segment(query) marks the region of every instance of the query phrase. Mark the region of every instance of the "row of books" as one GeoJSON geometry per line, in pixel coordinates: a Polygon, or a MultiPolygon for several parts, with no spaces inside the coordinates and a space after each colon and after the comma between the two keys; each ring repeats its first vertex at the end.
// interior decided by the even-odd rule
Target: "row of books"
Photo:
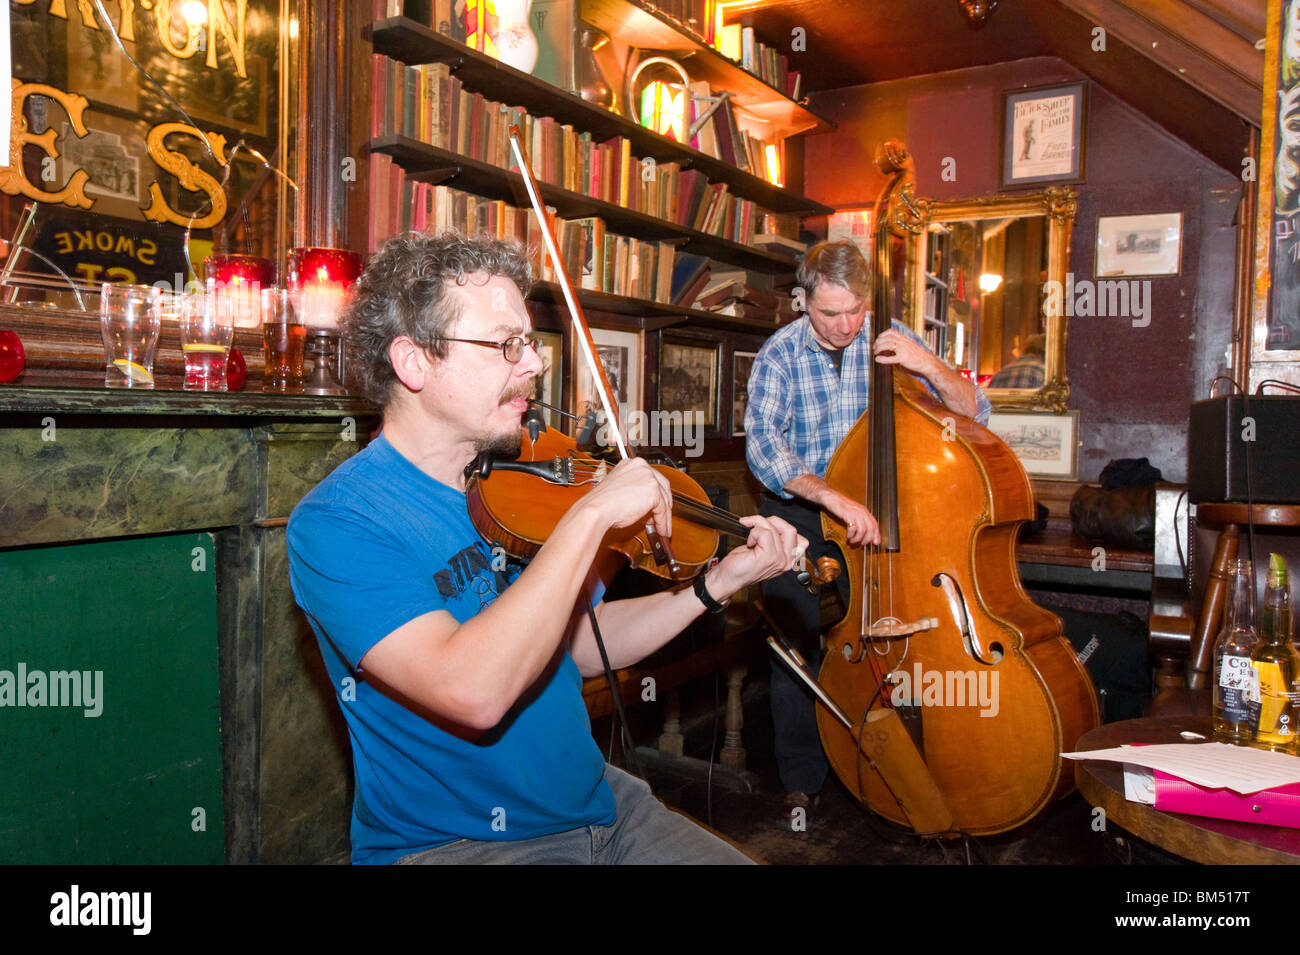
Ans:
{"type": "MultiPolygon", "coordinates": [[[[436,233],[453,229],[468,234],[486,234],[505,239],[516,239],[528,249],[534,273],[544,281],[553,281],[555,274],[544,247],[539,225],[531,210],[518,208],[501,200],[489,200],[451,187],[407,180],[403,169],[384,154],[371,154],[369,251],[376,252],[391,235],[412,231],[436,233]]],[[[553,219],[553,227],[571,282],[575,287],[665,303],[671,302],[674,256],[672,244],[642,240],[609,232],[599,216],[570,220],[553,219]]]]}
{"type": "MultiPolygon", "coordinates": [[[[704,173],[670,162],[642,161],[632,155],[630,141],[621,136],[597,143],[588,131],[580,132],[549,117],[534,117],[521,108],[507,106],[466,91],[445,63],[408,66],[377,53],[372,56],[372,137],[398,134],[505,169],[513,165],[507,137],[510,125],[519,125],[534,173],[542,182],[739,243],[748,243],[755,234],[758,217],[764,211],[749,200],[732,195],[727,183],[710,183],[704,173]]],[[[736,164],[761,163],[766,159],[762,151],[735,156],[736,164]]],[[[734,144],[730,129],[718,137],[734,144]]]]}
{"type": "Polygon", "coordinates": [[[722,27],[715,47],[725,56],[739,63],[742,68],[758,77],[792,99],[798,100],[801,93],[801,73],[789,70],[789,58],[776,49],[757,40],[753,28],[736,24],[722,27]]]}

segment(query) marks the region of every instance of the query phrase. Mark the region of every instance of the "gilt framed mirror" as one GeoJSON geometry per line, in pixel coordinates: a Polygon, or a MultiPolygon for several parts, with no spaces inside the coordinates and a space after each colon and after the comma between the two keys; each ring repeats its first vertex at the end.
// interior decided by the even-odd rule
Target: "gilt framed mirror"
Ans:
{"type": "Polygon", "coordinates": [[[1070,239],[1077,208],[1076,193],[1068,187],[1053,187],[1037,193],[954,200],[917,200],[922,219],[909,249],[906,309],[911,325],[941,357],[979,383],[997,407],[1065,411],[1069,390],[1066,368],[1067,329],[1062,304],[1069,262],[1070,239]]]}

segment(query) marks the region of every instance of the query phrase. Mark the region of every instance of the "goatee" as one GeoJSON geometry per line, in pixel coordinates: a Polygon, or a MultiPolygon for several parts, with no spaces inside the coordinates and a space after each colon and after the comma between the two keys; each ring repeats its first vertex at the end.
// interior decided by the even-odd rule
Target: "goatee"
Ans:
{"type": "Polygon", "coordinates": [[[517,460],[521,452],[522,444],[522,433],[519,429],[508,433],[489,438],[479,438],[475,443],[475,451],[479,454],[488,452],[517,460]]]}

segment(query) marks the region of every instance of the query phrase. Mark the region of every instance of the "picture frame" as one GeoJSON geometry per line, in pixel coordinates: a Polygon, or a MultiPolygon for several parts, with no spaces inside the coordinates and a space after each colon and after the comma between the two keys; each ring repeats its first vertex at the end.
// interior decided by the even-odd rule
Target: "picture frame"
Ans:
{"type": "Polygon", "coordinates": [[[671,414],[681,412],[684,418],[702,411],[705,432],[718,432],[721,427],[719,411],[722,344],[704,339],[661,333],[659,356],[658,391],[657,410],[671,414]]]}
{"type": "Polygon", "coordinates": [[[873,207],[837,210],[828,217],[827,232],[828,242],[847,239],[855,244],[867,262],[872,262],[873,231],[874,211],[873,207]]]}
{"type": "MultiPolygon", "coordinates": [[[[590,329],[597,349],[597,357],[601,360],[618,404],[619,421],[626,422],[631,412],[642,410],[643,345],[641,332],[594,328],[590,329]]],[[[591,374],[577,344],[577,335],[572,335],[569,351],[569,360],[576,371],[572,412],[581,418],[590,410],[603,412],[591,374]]]]}
{"type": "Polygon", "coordinates": [[[757,352],[736,350],[732,354],[732,408],[731,431],[732,437],[742,437],[746,435],[744,421],[748,400],[747,385],[753,363],[757,356],[757,352]]]}
{"type": "Polygon", "coordinates": [[[994,411],[990,416],[988,428],[1014,452],[1029,476],[1062,480],[1078,480],[1078,451],[1079,411],[1059,413],[1027,411],[994,411]]]}
{"type": "Polygon", "coordinates": [[[1119,216],[1098,216],[1096,255],[1094,271],[1097,278],[1180,275],[1183,213],[1158,214],[1119,216]]]}
{"type": "MultiPolygon", "coordinates": [[[[533,332],[533,336],[541,343],[538,352],[544,363],[544,368],[534,381],[533,397],[538,400],[554,407],[560,408],[563,389],[565,362],[563,334],[559,332],[538,330],[533,332]]],[[[558,412],[542,409],[547,425],[558,430],[562,429],[563,423],[558,412]]]]}
{"type": "Polygon", "coordinates": [[[1087,82],[1080,81],[1006,92],[1003,96],[1003,124],[1001,154],[1001,185],[1005,187],[1042,183],[1080,181],[1084,176],[1084,138],[1087,82]]]}

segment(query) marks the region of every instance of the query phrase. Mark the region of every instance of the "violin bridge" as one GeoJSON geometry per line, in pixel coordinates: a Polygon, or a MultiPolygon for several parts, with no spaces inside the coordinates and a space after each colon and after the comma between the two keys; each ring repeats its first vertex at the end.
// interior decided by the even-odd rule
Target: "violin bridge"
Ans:
{"type": "Polygon", "coordinates": [[[862,635],[864,640],[881,639],[891,639],[897,637],[909,636],[913,634],[937,628],[940,624],[937,618],[930,617],[908,622],[894,620],[884,621],[873,624],[866,628],[862,635]]]}

